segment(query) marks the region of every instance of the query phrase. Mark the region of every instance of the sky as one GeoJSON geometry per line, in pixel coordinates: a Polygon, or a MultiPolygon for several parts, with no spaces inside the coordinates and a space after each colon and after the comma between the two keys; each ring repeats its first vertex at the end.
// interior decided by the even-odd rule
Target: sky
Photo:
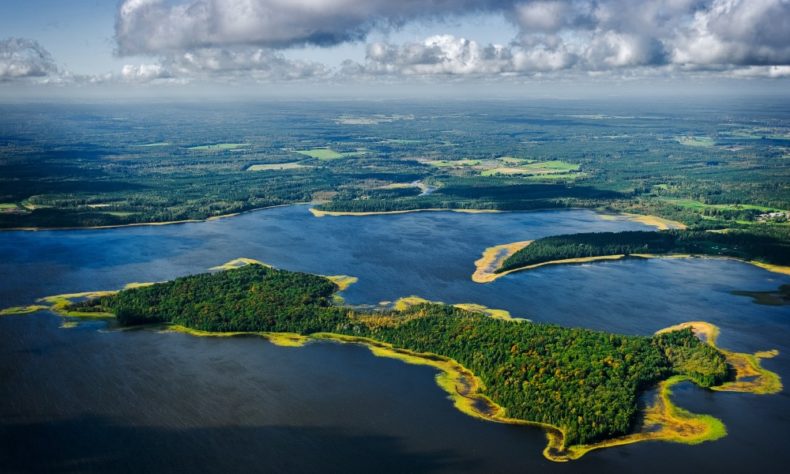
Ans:
{"type": "Polygon", "coordinates": [[[702,92],[736,90],[780,92],[790,88],[790,0],[185,0],[0,0],[0,97],[84,94],[237,95],[311,92],[319,94],[417,90],[472,95],[492,90],[505,95],[533,91],[606,93],[653,90],[702,92]]]}

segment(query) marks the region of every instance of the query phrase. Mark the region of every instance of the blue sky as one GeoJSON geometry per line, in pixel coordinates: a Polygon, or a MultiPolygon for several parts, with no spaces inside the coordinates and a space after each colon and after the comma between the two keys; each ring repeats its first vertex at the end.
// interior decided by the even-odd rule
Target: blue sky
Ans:
{"type": "Polygon", "coordinates": [[[506,88],[551,83],[674,83],[678,85],[723,82],[775,89],[790,78],[790,0],[479,0],[211,0],[0,0],[0,94],[22,88],[159,88],[197,86],[222,89],[231,85],[252,88],[258,85],[331,84],[342,86],[381,84],[499,84],[506,88]]]}
{"type": "Polygon", "coordinates": [[[124,60],[113,57],[114,43],[114,21],[117,5],[114,0],[25,0],[21,1],[3,0],[0,3],[0,38],[5,37],[29,38],[37,41],[45,48],[62,64],[72,70],[96,74],[104,73],[123,65],[124,60]]]}

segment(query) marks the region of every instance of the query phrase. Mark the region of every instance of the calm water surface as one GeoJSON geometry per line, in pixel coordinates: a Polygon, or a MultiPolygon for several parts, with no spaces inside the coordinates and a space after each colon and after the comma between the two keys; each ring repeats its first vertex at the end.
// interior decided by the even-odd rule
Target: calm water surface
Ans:
{"type": "MultiPolygon", "coordinates": [[[[310,472],[341,469],[346,472],[686,472],[715,469],[719,472],[782,471],[790,462],[786,445],[790,431],[790,401],[787,391],[775,396],[711,393],[688,384],[677,387],[675,401],[692,411],[712,414],[724,420],[730,435],[719,441],[692,447],[665,443],[646,443],[594,452],[575,462],[556,464],[541,457],[546,438],[540,430],[478,421],[456,411],[433,382],[434,370],[374,357],[363,347],[318,342],[298,349],[277,347],[257,338],[212,339],[142,331],[111,332],[98,322],[62,330],[57,316],[43,314],[0,318],[0,472],[310,472]]],[[[790,312],[787,307],[758,306],[749,298],[730,295],[731,290],[773,290],[790,279],[738,262],[700,259],[609,262],[590,265],[552,267],[511,275],[486,286],[470,281],[474,261],[487,246],[569,232],[644,229],[640,223],[602,220],[589,210],[491,214],[426,213],[367,217],[313,218],[303,205],[269,210],[206,223],[104,230],[0,233],[0,307],[29,303],[40,296],[67,292],[118,288],[131,281],[157,281],[197,272],[238,257],[256,258],[282,268],[325,274],[349,274],[360,278],[344,295],[351,304],[371,304],[413,294],[450,303],[477,302],[535,320],[642,335],[679,322],[704,319],[721,326],[723,347],[744,351],[778,348],[782,355],[764,364],[790,381],[790,312]]]]}

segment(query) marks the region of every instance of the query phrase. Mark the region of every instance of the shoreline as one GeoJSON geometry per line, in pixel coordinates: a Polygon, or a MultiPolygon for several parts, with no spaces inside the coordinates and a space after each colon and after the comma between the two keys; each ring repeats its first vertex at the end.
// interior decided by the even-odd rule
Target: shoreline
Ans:
{"type": "MultiPolygon", "coordinates": [[[[692,413],[674,404],[671,399],[671,387],[679,383],[692,380],[684,376],[676,375],[659,382],[656,386],[657,392],[652,402],[642,409],[643,420],[636,430],[632,433],[588,444],[564,446],[564,430],[552,424],[508,417],[505,409],[484,394],[486,386],[473,372],[452,358],[430,353],[422,353],[396,347],[388,343],[369,338],[335,333],[316,333],[305,336],[293,333],[242,332],[223,333],[211,332],[191,329],[180,326],[167,326],[164,332],[177,332],[199,337],[227,337],[257,335],[280,347],[299,348],[311,342],[328,342],[344,344],[356,344],[366,347],[374,356],[394,359],[411,365],[428,366],[437,370],[435,381],[438,387],[446,392],[456,409],[469,416],[486,421],[541,429],[546,433],[547,444],[542,453],[546,459],[555,462],[565,462],[578,459],[591,451],[646,441],[661,441],[692,445],[719,439],[727,434],[725,425],[718,419],[710,415],[692,413]]],[[[781,392],[781,383],[772,386],[770,390],[760,390],[761,383],[739,380],[743,378],[753,378],[752,374],[738,371],[734,381],[712,388],[714,390],[761,394],[771,394],[781,392]],[[736,390],[727,388],[727,384],[743,384],[736,390]]],[[[753,355],[727,351],[716,347],[728,356],[728,364],[732,357],[756,358],[771,357],[777,352],[766,352],[753,355]]],[[[718,335],[718,327],[706,322],[689,322],[663,329],[659,332],[703,325],[713,328],[718,335]]],[[[757,361],[757,368],[778,379],[777,375],[760,367],[757,361]]]]}
{"type": "Polygon", "coordinates": [[[504,275],[495,273],[496,269],[500,268],[504,261],[512,255],[526,247],[534,241],[528,240],[499,245],[487,248],[483,252],[482,257],[474,262],[476,268],[471,278],[475,283],[489,283],[504,275]]]}
{"type": "MultiPolygon", "coordinates": [[[[602,261],[615,261],[633,259],[699,259],[730,260],[748,264],[758,267],[770,272],[786,275],[790,275],[790,266],[785,266],[770,264],[753,260],[746,260],[735,257],[706,255],[684,254],[620,254],[555,260],[533,264],[496,273],[492,271],[488,271],[489,265],[486,254],[493,249],[502,248],[512,244],[499,245],[484,250],[483,257],[476,261],[476,269],[471,278],[475,283],[489,283],[512,273],[532,270],[546,266],[592,263],[602,261]]],[[[503,261],[512,254],[500,259],[503,261]]]]}
{"type": "Polygon", "coordinates": [[[296,202],[294,203],[284,204],[255,208],[233,213],[212,216],[202,219],[188,219],[172,221],[150,222],[144,222],[96,226],[76,226],[54,227],[18,227],[0,228],[0,232],[21,231],[33,232],[42,231],[58,231],[81,230],[101,230],[122,228],[135,227],[160,226],[210,222],[238,216],[245,214],[271,209],[290,206],[305,205],[312,204],[309,202],[296,202]]]}
{"type": "MultiPolygon", "coordinates": [[[[678,229],[686,229],[685,225],[679,222],[655,216],[601,211],[591,208],[577,207],[516,210],[474,209],[432,208],[389,211],[356,212],[350,211],[324,211],[311,207],[307,210],[315,217],[336,217],[351,216],[360,217],[380,215],[392,215],[425,212],[454,212],[468,214],[489,214],[519,212],[535,212],[557,210],[589,210],[595,213],[603,220],[612,220],[622,217],[628,220],[656,228],[657,230],[678,229]]],[[[23,231],[27,232],[48,231],[101,230],[137,227],[176,225],[210,222],[250,213],[283,207],[305,205],[315,205],[316,201],[298,202],[254,208],[238,212],[207,217],[202,219],[187,219],[171,221],[151,222],[139,222],[135,223],[89,226],[39,227],[33,226],[0,228],[0,232],[23,231]]]]}
{"type": "Polygon", "coordinates": [[[473,214],[493,213],[514,212],[520,211],[506,211],[490,209],[469,209],[433,208],[387,211],[325,211],[310,207],[309,212],[315,217],[330,217],[353,216],[358,217],[380,215],[387,215],[402,214],[424,212],[453,212],[473,214]]]}
{"type": "Polygon", "coordinates": [[[601,218],[604,220],[615,220],[619,217],[623,217],[632,222],[636,222],[653,227],[660,231],[663,230],[671,230],[675,229],[679,230],[683,230],[687,229],[687,226],[681,222],[659,217],[652,215],[646,215],[623,212],[618,213],[604,212],[600,212],[601,218]]]}
{"type": "MultiPolygon", "coordinates": [[[[577,459],[594,450],[652,440],[674,442],[691,445],[718,439],[726,435],[726,428],[721,421],[710,415],[692,413],[674,404],[671,399],[671,387],[681,382],[691,381],[687,376],[675,375],[656,383],[657,392],[650,403],[640,409],[641,417],[630,433],[587,444],[565,446],[564,428],[544,422],[508,417],[506,409],[487,396],[485,383],[473,372],[454,359],[433,353],[425,353],[397,347],[393,344],[366,337],[326,332],[303,334],[283,332],[262,332],[246,331],[216,332],[190,328],[175,324],[164,323],[136,327],[167,333],[180,333],[197,337],[218,337],[259,336],[280,347],[298,348],[314,341],[357,344],[367,347],[374,356],[392,358],[411,365],[429,366],[438,371],[435,377],[436,385],[447,393],[455,408],[466,415],[479,419],[499,423],[540,428],[546,433],[547,444],[543,451],[544,458],[556,462],[565,462],[577,459]]],[[[762,367],[759,360],[778,356],[777,350],[761,351],[753,354],[741,353],[716,347],[719,328],[713,324],[701,321],[691,321],[659,330],[656,334],[690,327],[696,336],[723,354],[727,362],[734,370],[734,378],[710,390],[759,394],[774,394],[783,390],[779,375],[762,367]]],[[[29,314],[45,309],[64,319],[62,328],[72,327],[78,323],[71,319],[114,318],[113,313],[72,311],[67,307],[76,300],[107,295],[117,292],[112,290],[62,294],[40,298],[36,302],[51,304],[9,308],[0,312],[4,315],[29,314]]],[[[460,304],[455,306],[488,312],[489,317],[517,321],[506,312],[471,304],[460,304]]],[[[258,262],[252,259],[234,259],[215,268],[221,270],[258,262]]],[[[329,277],[343,290],[355,282],[356,278],[345,276],[329,277]]],[[[419,304],[427,300],[416,297],[403,297],[394,306],[419,304]]],[[[123,288],[128,289],[149,285],[153,283],[129,283],[123,288]]],[[[135,327],[117,329],[124,332],[135,327]]]]}
{"type": "MultiPolygon", "coordinates": [[[[424,353],[398,348],[391,344],[370,338],[334,333],[316,333],[305,335],[294,333],[238,331],[230,332],[212,332],[171,324],[154,324],[154,325],[116,329],[122,332],[131,329],[153,330],[162,333],[177,333],[195,337],[260,337],[279,347],[300,348],[312,342],[327,342],[345,344],[356,344],[366,347],[374,356],[394,359],[412,365],[430,366],[439,372],[434,376],[437,386],[447,393],[455,408],[466,415],[485,421],[538,428],[546,433],[547,443],[542,452],[545,458],[554,462],[565,462],[578,459],[591,451],[646,441],[662,441],[693,445],[718,439],[726,435],[726,429],[721,421],[710,415],[692,413],[674,404],[671,399],[671,387],[678,383],[691,380],[684,376],[676,375],[657,383],[657,392],[650,403],[640,410],[642,418],[632,433],[588,444],[564,446],[565,433],[562,428],[548,423],[508,417],[505,409],[487,397],[485,384],[470,370],[452,358],[430,353],[424,353]]],[[[764,351],[753,354],[739,353],[718,348],[713,344],[719,328],[709,323],[701,322],[689,322],[663,329],[658,333],[691,326],[698,336],[706,336],[706,342],[720,350],[736,370],[736,378],[711,390],[773,395],[783,389],[778,375],[761,367],[759,360],[777,355],[777,351],[764,351]]],[[[59,311],[56,304],[46,309],[63,318],[107,318],[115,315],[59,311]]],[[[42,298],[42,301],[61,302],[68,298],[109,292],[85,292],[42,298]]],[[[70,328],[77,324],[72,321],[64,321],[60,328],[70,328]]]]}

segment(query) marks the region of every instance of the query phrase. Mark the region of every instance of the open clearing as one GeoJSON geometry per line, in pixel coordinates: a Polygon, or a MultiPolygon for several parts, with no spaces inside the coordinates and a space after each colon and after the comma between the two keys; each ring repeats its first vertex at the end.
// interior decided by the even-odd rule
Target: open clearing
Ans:
{"type": "Polygon", "coordinates": [[[247,169],[247,171],[276,171],[289,170],[303,168],[309,168],[303,165],[298,162],[289,162],[287,163],[263,164],[250,165],[247,169]]]}
{"type": "Polygon", "coordinates": [[[305,150],[297,150],[294,152],[320,160],[333,160],[348,157],[360,156],[365,154],[366,150],[359,150],[352,152],[342,152],[344,153],[337,152],[327,147],[320,148],[316,148],[305,150]]]}
{"type": "Polygon", "coordinates": [[[218,144],[211,144],[189,147],[187,149],[194,151],[226,151],[233,150],[245,147],[250,144],[244,143],[220,143],[218,144]]]}
{"type": "Polygon", "coordinates": [[[686,146],[699,147],[712,147],[714,144],[714,139],[708,137],[682,136],[675,138],[681,144],[686,146]]]}
{"type": "Polygon", "coordinates": [[[689,199],[662,199],[665,201],[674,205],[685,208],[699,211],[707,209],[713,209],[734,211],[739,210],[754,210],[766,212],[770,212],[783,211],[780,209],[763,206],[747,204],[708,204],[689,199]]]}

